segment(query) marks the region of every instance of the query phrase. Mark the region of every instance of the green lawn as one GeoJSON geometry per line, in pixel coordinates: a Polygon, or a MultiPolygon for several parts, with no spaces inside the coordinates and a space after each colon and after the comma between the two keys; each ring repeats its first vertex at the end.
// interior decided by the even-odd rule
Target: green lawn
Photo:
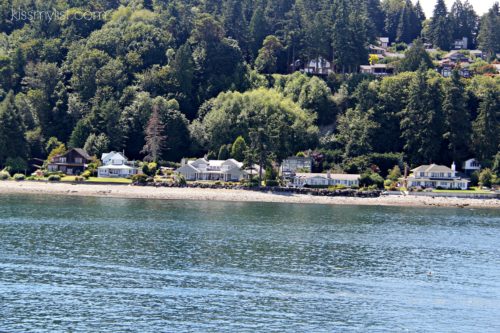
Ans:
{"type": "Polygon", "coordinates": [[[131,184],[132,182],[132,180],[124,178],[103,178],[91,177],[85,182],[98,183],[112,183],[127,184],[131,184]]]}
{"type": "Polygon", "coordinates": [[[493,192],[489,191],[475,189],[471,189],[469,190],[434,190],[431,192],[436,193],[459,193],[476,194],[489,194],[493,192]]]}
{"type": "MultiPolygon", "coordinates": [[[[129,179],[119,178],[104,178],[90,177],[89,179],[84,182],[89,183],[109,183],[126,184],[130,184],[133,182],[129,179]]],[[[66,176],[62,178],[61,179],[62,182],[74,182],[75,180],[75,176],[66,176]]]]}

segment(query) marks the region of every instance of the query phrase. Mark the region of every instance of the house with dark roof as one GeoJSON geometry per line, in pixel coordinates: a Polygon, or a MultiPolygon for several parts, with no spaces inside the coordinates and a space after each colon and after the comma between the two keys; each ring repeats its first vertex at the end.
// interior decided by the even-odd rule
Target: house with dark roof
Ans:
{"type": "Polygon", "coordinates": [[[54,156],[48,165],[48,170],[51,172],[61,172],[68,175],[79,175],[84,172],[88,164],[91,160],[91,156],[84,150],[80,148],[73,148],[66,152],[66,153],[54,156]]]}

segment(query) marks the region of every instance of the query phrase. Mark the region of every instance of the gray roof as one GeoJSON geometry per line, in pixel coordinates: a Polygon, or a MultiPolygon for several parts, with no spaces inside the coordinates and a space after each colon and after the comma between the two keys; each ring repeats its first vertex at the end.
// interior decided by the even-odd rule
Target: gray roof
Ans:
{"type": "Polygon", "coordinates": [[[71,150],[75,150],[77,152],[83,157],[88,160],[90,160],[92,158],[84,149],[80,148],[74,148],[71,150]]]}

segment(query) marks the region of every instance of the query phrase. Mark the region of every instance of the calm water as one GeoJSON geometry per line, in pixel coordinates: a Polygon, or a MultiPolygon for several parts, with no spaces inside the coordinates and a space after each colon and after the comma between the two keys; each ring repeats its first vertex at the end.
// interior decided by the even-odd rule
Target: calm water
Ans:
{"type": "Polygon", "coordinates": [[[480,210],[310,206],[304,205],[150,201],[92,198],[28,197],[2,196],[0,200],[0,332],[32,331],[95,332],[254,332],[500,332],[500,210],[480,210]]]}

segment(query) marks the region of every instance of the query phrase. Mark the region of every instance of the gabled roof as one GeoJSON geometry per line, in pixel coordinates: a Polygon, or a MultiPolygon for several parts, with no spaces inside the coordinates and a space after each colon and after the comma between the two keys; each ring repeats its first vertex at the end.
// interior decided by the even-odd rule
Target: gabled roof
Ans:
{"type": "Polygon", "coordinates": [[[92,158],[84,149],[80,148],[74,148],[70,150],[65,154],[63,155],[67,155],[70,152],[74,150],[75,151],[84,158],[88,160],[90,160],[92,158]]]}
{"type": "Polygon", "coordinates": [[[432,172],[436,172],[451,173],[453,172],[452,169],[446,166],[440,165],[433,164],[429,165],[423,165],[416,168],[410,171],[417,172],[425,172],[427,173],[432,172]]]}
{"type": "Polygon", "coordinates": [[[113,151],[108,153],[103,153],[101,157],[101,160],[108,159],[112,159],[121,158],[119,159],[127,160],[127,159],[122,153],[113,151]]]}

